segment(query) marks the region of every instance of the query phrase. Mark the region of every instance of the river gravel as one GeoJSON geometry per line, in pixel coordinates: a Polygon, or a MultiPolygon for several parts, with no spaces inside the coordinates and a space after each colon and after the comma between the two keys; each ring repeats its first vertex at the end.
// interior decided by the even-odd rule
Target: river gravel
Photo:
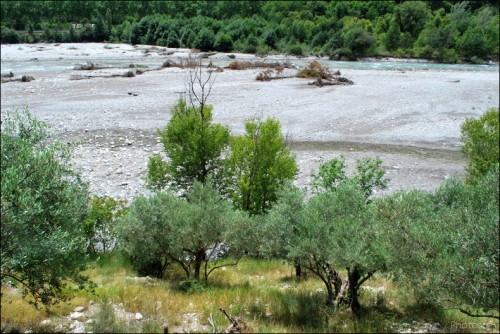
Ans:
{"type": "MultiPolygon", "coordinates": [[[[214,121],[227,125],[234,135],[243,133],[245,119],[253,117],[277,117],[301,168],[296,183],[303,188],[309,185],[311,172],[315,171],[321,161],[340,155],[346,156],[351,172],[357,158],[380,156],[390,181],[388,190],[380,191],[378,195],[389,194],[397,190],[417,188],[430,191],[436,189],[445,179],[454,175],[464,177],[464,159],[460,152],[460,126],[466,117],[479,117],[486,109],[499,106],[499,84],[498,67],[492,71],[449,69],[402,68],[389,70],[341,68],[342,75],[355,83],[351,86],[331,86],[318,88],[307,84],[311,80],[294,78],[264,82],[255,81],[255,77],[261,70],[224,70],[216,75],[209,101],[214,107],[214,121]]],[[[189,50],[159,48],[118,44],[89,44],[2,45],[2,74],[12,71],[16,77],[31,75],[36,79],[30,82],[10,82],[1,84],[1,100],[2,118],[7,112],[27,106],[34,114],[47,121],[55,138],[75,145],[74,162],[94,193],[129,199],[139,194],[148,194],[143,182],[149,156],[162,150],[156,130],[168,123],[171,109],[184,91],[188,70],[177,68],[156,69],[165,59],[189,57],[189,50]],[[130,78],[120,77],[105,78],[100,76],[126,73],[128,63],[148,65],[150,70],[130,78]],[[108,68],[91,71],[73,70],[74,65],[88,62],[120,65],[124,68],[108,68]],[[91,77],[74,81],[75,76],[91,77]]],[[[223,66],[230,60],[225,54],[215,54],[204,60],[223,66]]],[[[254,60],[256,56],[235,54],[235,60],[254,60]]],[[[336,62],[326,62],[333,68],[336,62]]]]}

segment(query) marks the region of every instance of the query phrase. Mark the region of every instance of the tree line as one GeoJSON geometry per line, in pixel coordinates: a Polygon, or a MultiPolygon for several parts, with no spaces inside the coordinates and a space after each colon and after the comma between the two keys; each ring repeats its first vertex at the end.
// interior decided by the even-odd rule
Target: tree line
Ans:
{"type": "Polygon", "coordinates": [[[354,59],[365,56],[421,57],[447,63],[468,62],[482,63],[489,60],[498,61],[499,53],[499,6],[497,1],[434,1],[286,1],[161,1],[147,2],[125,1],[2,1],[1,6],[2,43],[37,42],[108,42],[157,45],[175,48],[191,48],[205,51],[242,52],[262,54],[277,53],[297,55],[316,55],[327,56],[333,59],[354,59]],[[75,29],[71,23],[83,24],[81,28],[75,29]],[[15,31],[24,30],[28,33],[20,34],[15,31]]]}

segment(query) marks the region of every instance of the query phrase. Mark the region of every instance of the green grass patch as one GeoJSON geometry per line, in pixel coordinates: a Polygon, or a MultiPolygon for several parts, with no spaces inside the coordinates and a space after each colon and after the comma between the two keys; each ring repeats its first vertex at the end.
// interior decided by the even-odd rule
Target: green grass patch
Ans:
{"type": "Polygon", "coordinates": [[[299,281],[294,278],[294,268],[278,260],[266,260],[244,259],[237,265],[215,271],[207,283],[184,280],[181,272],[164,280],[138,277],[125,256],[117,252],[93,258],[89,269],[85,272],[97,285],[94,293],[83,291],[68,291],[70,299],[54,308],[49,314],[42,310],[36,310],[21,298],[20,293],[5,286],[2,287],[2,332],[18,332],[30,329],[39,332],[51,332],[55,327],[39,326],[43,319],[67,316],[78,305],[88,306],[94,300],[101,308],[94,316],[91,331],[96,332],[162,332],[164,324],[168,326],[170,331],[181,330],[190,326],[186,319],[194,313],[199,326],[195,331],[211,332],[215,328],[219,333],[229,326],[229,322],[218,308],[223,308],[234,317],[240,316],[257,332],[277,333],[286,332],[306,332],[310,333],[333,332],[345,333],[358,332],[387,332],[402,331],[409,328],[424,329],[425,324],[438,324],[440,332],[498,332],[498,320],[467,317],[456,310],[445,310],[437,306],[418,304],[414,296],[396,283],[382,276],[376,276],[365,283],[369,288],[385,287],[384,293],[376,292],[371,288],[361,290],[360,299],[363,309],[360,317],[355,317],[345,308],[332,309],[325,306],[326,293],[322,282],[309,273],[307,278],[299,281]],[[114,315],[111,307],[120,303],[126,312],[143,314],[144,318],[141,322],[126,323],[114,315]]]}

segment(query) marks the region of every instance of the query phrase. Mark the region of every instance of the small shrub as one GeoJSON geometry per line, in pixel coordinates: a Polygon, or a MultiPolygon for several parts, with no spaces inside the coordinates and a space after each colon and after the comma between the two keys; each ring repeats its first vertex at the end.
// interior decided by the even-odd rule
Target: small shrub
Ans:
{"type": "Polygon", "coordinates": [[[88,63],[81,65],[77,66],[76,65],[75,70],[95,70],[101,68],[92,62],[88,61],[87,62],[88,63]]]}
{"type": "Polygon", "coordinates": [[[21,79],[22,82],[30,82],[36,79],[33,78],[35,77],[23,75],[21,79]]]}
{"type": "Polygon", "coordinates": [[[117,319],[113,308],[111,302],[106,299],[104,299],[99,310],[96,315],[93,322],[90,327],[93,333],[124,333],[126,328],[124,323],[122,323],[117,319]]]}
{"type": "Polygon", "coordinates": [[[307,67],[299,71],[299,72],[296,77],[303,78],[318,78],[318,77],[322,79],[331,79],[333,78],[333,74],[330,69],[325,67],[318,62],[316,61],[312,61],[307,67]]]}
{"type": "Polygon", "coordinates": [[[179,290],[180,290],[189,294],[196,294],[204,292],[206,290],[206,286],[200,281],[195,279],[187,279],[180,281],[177,286],[179,290]]]}
{"type": "Polygon", "coordinates": [[[290,54],[298,56],[302,56],[304,54],[303,49],[301,45],[293,45],[289,47],[288,52],[290,54]]]}
{"type": "Polygon", "coordinates": [[[355,58],[351,50],[347,48],[339,48],[334,51],[332,56],[331,57],[332,59],[339,60],[354,60],[355,58]]]}
{"type": "Polygon", "coordinates": [[[96,196],[94,195],[90,202],[90,209],[87,218],[84,223],[85,235],[88,243],[87,250],[89,253],[93,253],[111,251],[115,248],[116,238],[114,231],[114,225],[117,218],[125,213],[125,209],[126,201],[122,200],[115,200],[114,198],[106,196],[102,197],[96,196]]]}
{"type": "Polygon", "coordinates": [[[19,35],[15,30],[8,28],[3,28],[1,31],[1,43],[4,44],[15,44],[19,43],[20,39],[19,35]]]}
{"type": "Polygon", "coordinates": [[[261,81],[269,81],[271,80],[271,76],[273,72],[271,69],[269,69],[260,73],[256,76],[256,80],[261,81]]]}
{"type": "Polygon", "coordinates": [[[131,71],[128,71],[122,76],[127,77],[135,77],[135,73],[134,72],[130,70],[131,71]]]}

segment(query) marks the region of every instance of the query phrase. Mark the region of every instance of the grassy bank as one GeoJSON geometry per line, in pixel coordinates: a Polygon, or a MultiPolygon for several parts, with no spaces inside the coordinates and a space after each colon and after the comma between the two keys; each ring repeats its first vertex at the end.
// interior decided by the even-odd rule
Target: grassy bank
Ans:
{"type": "Polygon", "coordinates": [[[68,322],[68,317],[77,306],[83,306],[88,310],[97,305],[99,310],[78,320],[93,319],[85,323],[86,331],[101,332],[162,332],[166,325],[170,332],[222,332],[230,323],[218,308],[223,308],[234,317],[241,316],[255,332],[389,332],[415,331],[456,332],[494,332],[498,330],[498,321],[467,317],[456,311],[440,309],[431,305],[419,305],[412,295],[392,281],[380,276],[367,282],[367,287],[361,294],[362,316],[356,319],[347,310],[339,309],[333,311],[324,305],[325,295],[323,283],[310,275],[299,283],[294,276],[294,268],[276,260],[272,261],[245,259],[235,267],[228,267],[212,274],[208,286],[197,282],[183,280],[181,271],[173,270],[167,280],[139,278],[124,258],[118,255],[102,256],[94,260],[86,273],[97,285],[94,293],[82,291],[67,291],[69,300],[49,310],[37,310],[22,299],[19,291],[4,285],[2,289],[2,332],[10,332],[30,330],[37,332],[67,331],[69,325],[63,326],[57,324],[68,322]],[[126,314],[140,313],[143,317],[141,321],[112,314],[113,309],[123,309],[126,314]],[[51,318],[50,322],[41,322],[51,318]]]}

